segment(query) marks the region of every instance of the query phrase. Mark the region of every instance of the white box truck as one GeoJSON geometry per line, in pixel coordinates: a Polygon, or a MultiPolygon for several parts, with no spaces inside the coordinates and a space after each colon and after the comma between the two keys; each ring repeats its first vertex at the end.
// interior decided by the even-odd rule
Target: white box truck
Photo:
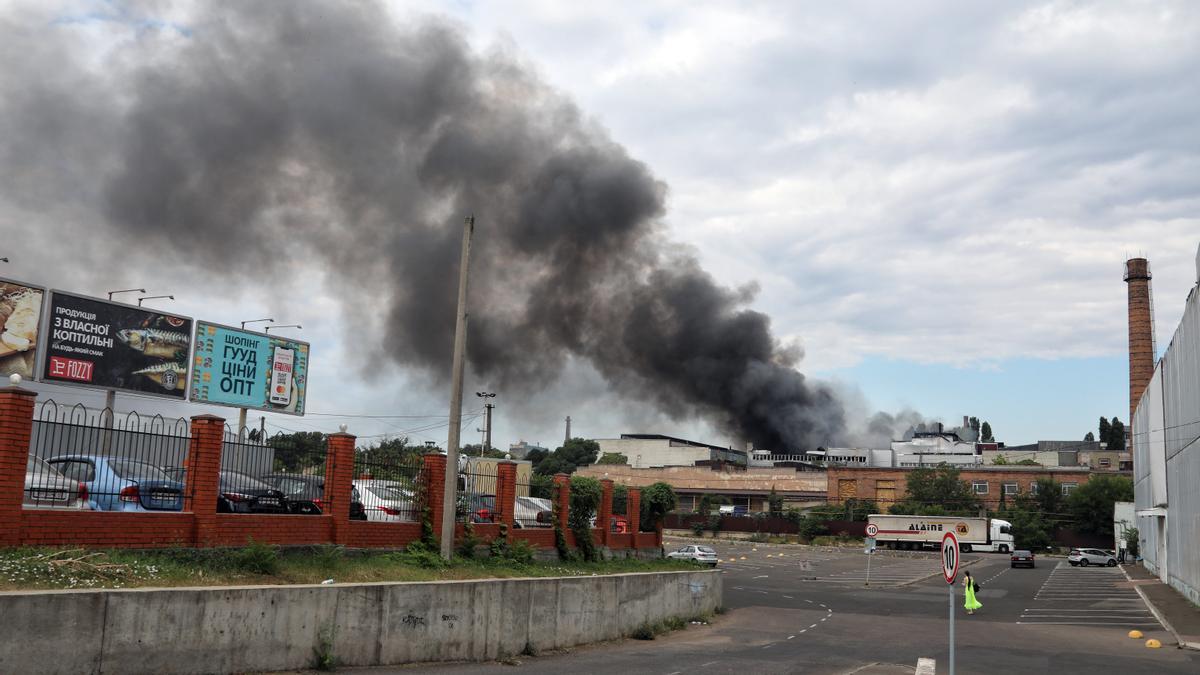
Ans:
{"type": "Polygon", "coordinates": [[[1014,550],[1015,546],[1010,523],[1004,520],[979,517],[925,516],[893,515],[875,514],[868,517],[868,536],[874,527],[877,546],[898,549],[939,548],[945,532],[955,532],[962,551],[976,551],[1008,553],[1014,550]]]}

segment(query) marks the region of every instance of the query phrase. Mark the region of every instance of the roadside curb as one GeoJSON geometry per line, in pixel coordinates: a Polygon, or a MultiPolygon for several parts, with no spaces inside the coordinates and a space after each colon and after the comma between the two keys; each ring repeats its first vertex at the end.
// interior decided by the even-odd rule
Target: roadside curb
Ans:
{"type": "Polygon", "coordinates": [[[1175,637],[1179,649],[1200,650],[1200,643],[1184,641],[1178,632],[1154,604],[1149,597],[1128,573],[1123,566],[1119,566],[1126,579],[1132,584],[1134,589],[1145,603],[1157,620],[1163,626],[1175,637]]]}

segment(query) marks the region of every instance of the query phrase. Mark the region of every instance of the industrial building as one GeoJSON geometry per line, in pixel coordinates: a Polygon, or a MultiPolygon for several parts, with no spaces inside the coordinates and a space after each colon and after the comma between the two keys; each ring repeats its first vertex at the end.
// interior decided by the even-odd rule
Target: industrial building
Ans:
{"type": "Polygon", "coordinates": [[[1146,567],[1193,602],[1200,603],[1200,427],[1200,250],[1197,252],[1195,282],[1185,302],[1184,314],[1167,349],[1155,364],[1155,355],[1149,261],[1139,257],[1126,262],[1125,279],[1128,283],[1130,367],[1130,391],[1133,449],[1136,521],[1140,552],[1146,567]]]}
{"type": "Polygon", "coordinates": [[[748,464],[747,452],[658,434],[622,434],[618,439],[594,439],[599,445],[600,454],[619,453],[627,458],[628,465],[634,468],[653,468],[687,466],[723,466],[744,467],[748,464]]]}
{"type": "MultiPolygon", "coordinates": [[[[966,468],[960,467],[959,479],[971,485],[972,491],[982,504],[994,510],[1003,500],[1010,504],[1018,496],[1036,491],[1038,479],[1051,479],[1060,484],[1065,496],[1090,479],[1093,473],[1085,468],[1040,467],[1030,466],[1001,466],[989,467],[979,466],[966,468]]],[[[904,498],[907,490],[907,477],[915,467],[883,468],[831,467],[826,470],[827,484],[827,498],[830,503],[842,503],[851,499],[873,501],[882,509],[904,498]]]]}
{"type": "Polygon", "coordinates": [[[823,473],[798,471],[790,468],[740,468],[736,470],[715,470],[710,466],[639,468],[621,465],[590,465],[579,469],[575,475],[612,480],[618,484],[637,487],[642,487],[661,481],[671,485],[679,499],[677,510],[681,512],[697,511],[701,499],[704,495],[725,497],[723,501],[746,513],[768,511],[768,498],[772,492],[783,499],[785,508],[805,508],[825,503],[826,478],[823,473]]]}

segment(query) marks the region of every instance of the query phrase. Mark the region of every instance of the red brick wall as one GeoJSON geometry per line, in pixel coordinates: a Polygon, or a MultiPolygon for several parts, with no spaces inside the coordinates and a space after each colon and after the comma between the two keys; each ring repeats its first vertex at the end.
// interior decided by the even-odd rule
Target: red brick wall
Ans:
{"type": "MultiPolygon", "coordinates": [[[[421,537],[421,523],[389,523],[348,520],[356,437],[343,433],[329,435],[325,497],[333,507],[320,516],[272,514],[217,514],[218,479],[225,419],[204,414],[191,418],[191,439],[187,458],[184,511],[173,513],[117,512],[22,508],[25,468],[29,450],[36,393],[15,387],[0,388],[0,546],[69,546],[113,548],[244,546],[249,541],[285,546],[335,543],[356,547],[401,548],[421,537]]],[[[523,540],[542,548],[553,548],[555,536],[552,528],[516,530],[513,526],[517,466],[509,461],[499,463],[497,490],[500,521],[509,525],[509,538],[523,540]]],[[[424,456],[427,496],[435,532],[439,532],[446,462],[445,454],[431,453],[424,456]]],[[[569,502],[569,479],[564,475],[555,477],[564,530],[569,502]]],[[[500,535],[501,523],[474,525],[474,534],[485,544],[500,535]]],[[[605,530],[592,530],[595,540],[602,543],[605,530]]],[[[567,532],[568,546],[574,546],[574,536],[567,532]]],[[[458,538],[464,533],[461,523],[455,528],[458,538]]],[[[611,509],[611,487],[608,483],[609,505],[611,509]]]]}
{"type": "MultiPolygon", "coordinates": [[[[999,502],[1003,483],[1017,483],[1020,495],[1030,492],[1030,485],[1043,478],[1051,478],[1060,483],[1075,483],[1082,486],[1092,475],[1088,470],[1069,471],[1005,469],[966,469],[960,471],[960,479],[970,484],[976,481],[988,481],[988,492],[984,495],[977,495],[984,504],[994,508],[999,502]]],[[[898,501],[903,499],[907,488],[907,476],[911,469],[905,468],[866,468],[832,467],[827,469],[828,501],[832,503],[841,503],[838,494],[840,480],[852,480],[856,482],[856,499],[875,500],[877,480],[895,481],[895,496],[898,501]]],[[[1008,495],[1005,500],[1010,502],[1014,495],[1008,495]]]]}

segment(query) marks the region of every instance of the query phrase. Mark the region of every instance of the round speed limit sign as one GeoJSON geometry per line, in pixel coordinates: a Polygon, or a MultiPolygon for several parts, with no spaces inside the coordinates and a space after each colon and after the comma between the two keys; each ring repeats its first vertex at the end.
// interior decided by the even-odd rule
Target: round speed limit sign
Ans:
{"type": "Polygon", "coordinates": [[[957,538],[953,532],[947,532],[943,537],[941,550],[944,576],[948,584],[953,584],[957,575],[960,563],[959,546],[957,538]]]}
{"type": "Polygon", "coordinates": [[[866,530],[866,536],[874,538],[878,533],[879,529],[877,525],[872,523],[867,525],[866,530]]]}

